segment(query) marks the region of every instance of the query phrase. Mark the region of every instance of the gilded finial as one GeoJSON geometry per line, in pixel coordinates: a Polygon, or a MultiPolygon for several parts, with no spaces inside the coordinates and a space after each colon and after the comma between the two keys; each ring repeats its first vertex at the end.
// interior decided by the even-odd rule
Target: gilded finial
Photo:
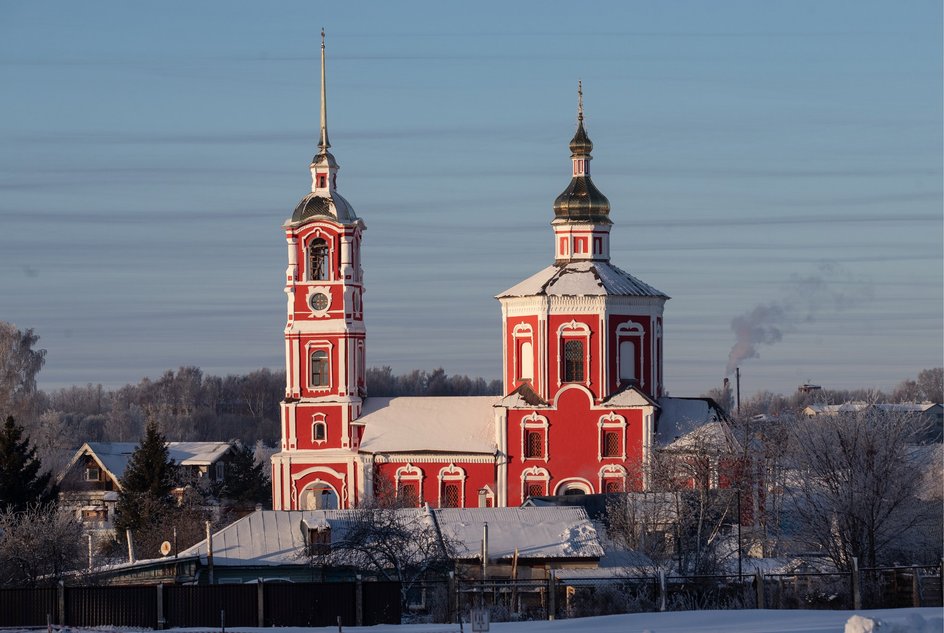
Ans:
{"type": "Polygon", "coordinates": [[[583,121],[584,116],[583,109],[582,81],[578,79],[578,121],[583,121]]]}

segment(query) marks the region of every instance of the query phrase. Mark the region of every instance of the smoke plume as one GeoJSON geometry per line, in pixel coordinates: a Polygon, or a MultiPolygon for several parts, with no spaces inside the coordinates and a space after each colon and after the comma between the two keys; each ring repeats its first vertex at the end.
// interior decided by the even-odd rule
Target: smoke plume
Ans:
{"type": "Polygon", "coordinates": [[[785,334],[795,331],[801,324],[813,322],[818,314],[825,312],[838,312],[852,307],[872,297],[872,289],[868,280],[854,277],[835,263],[822,263],[815,274],[803,277],[796,275],[791,276],[782,298],[757,305],[750,310],[731,319],[731,328],[735,335],[735,342],[730,352],[725,375],[730,375],[743,360],[760,357],[758,347],[773,345],[783,340],[785,334]]]}

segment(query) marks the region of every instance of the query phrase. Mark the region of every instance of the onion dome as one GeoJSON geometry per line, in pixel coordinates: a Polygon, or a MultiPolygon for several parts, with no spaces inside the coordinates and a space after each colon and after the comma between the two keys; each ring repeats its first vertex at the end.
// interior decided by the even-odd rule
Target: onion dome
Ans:
{"type": "Polygon", "coordinates": [[[608,200],[591,181],[589,167],[593,145],[583,125],[582,85],[578,84],[578,120],[576,132],[569,145],[573,164],[573,177],[569,185],[557,198],[554,203],[555,222],[606,224],[612,224],[608,217],[610,206],[608,200]]]}

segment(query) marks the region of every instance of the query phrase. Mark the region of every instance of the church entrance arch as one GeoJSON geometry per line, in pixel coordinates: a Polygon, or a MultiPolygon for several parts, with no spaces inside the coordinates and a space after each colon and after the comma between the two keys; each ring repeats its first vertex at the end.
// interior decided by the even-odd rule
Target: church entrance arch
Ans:
{"type": "Polygon", "coordinates": [[[339,497],[336,490],[331,486],[321,481],[315,481],[304,488],[300,496],[299,503],[299,509],[306,510],[315,510],[338,509],[339,505],[339,497]]]}

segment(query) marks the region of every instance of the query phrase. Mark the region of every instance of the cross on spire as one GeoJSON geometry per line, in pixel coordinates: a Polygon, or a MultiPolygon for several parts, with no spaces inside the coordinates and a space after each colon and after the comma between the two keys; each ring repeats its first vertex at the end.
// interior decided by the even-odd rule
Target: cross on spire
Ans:
{"type": "Polygon", "coordinates": [[[583,109],[582,81],[578,79],[578,121],[583,121],[584,116],[583,109]]]}

